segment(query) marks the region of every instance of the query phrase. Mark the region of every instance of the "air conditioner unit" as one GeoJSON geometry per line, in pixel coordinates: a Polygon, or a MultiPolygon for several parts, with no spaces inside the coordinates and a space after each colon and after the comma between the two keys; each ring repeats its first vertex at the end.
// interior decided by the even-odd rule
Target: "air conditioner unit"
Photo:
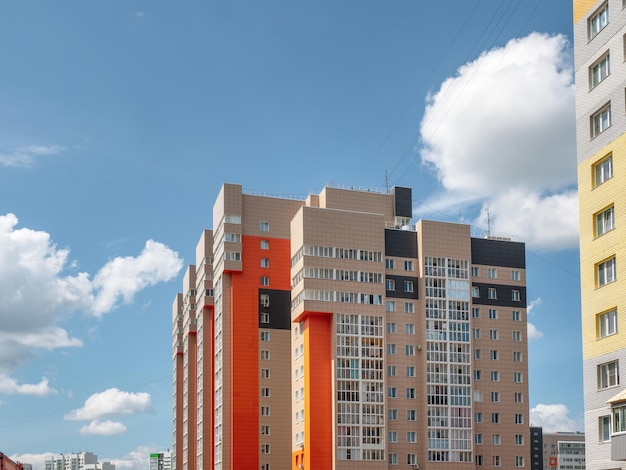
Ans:
{"type": "Polygon", "coordinates": [[[412,469],[414,470],[418,470],[420,468],[419,465],[420,464],[412,464],[412,469]]]}

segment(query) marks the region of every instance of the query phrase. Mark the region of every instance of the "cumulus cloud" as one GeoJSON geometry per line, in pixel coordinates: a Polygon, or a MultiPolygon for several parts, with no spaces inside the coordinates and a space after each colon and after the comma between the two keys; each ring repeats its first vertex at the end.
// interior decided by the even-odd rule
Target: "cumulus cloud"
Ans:
{"type": "Polygon", "coordinates": [[[99,435],[106,436],[122,434],[126,432],[127,430],[126,426],[122,423],[108,420],[103,422],[101,421],[95,420],[88,424],[89,425],[84,425],[79,431],[81,435],[99,435]]]}
{"type": "Polygon", "coordinates": [[[149,412],[152,411],[150,394],[144,392],[138,393],[133,393],[120,390],[116,388],[112,388],[102,392],[91,395],[85,402],[84,406],[71,412],[65,416],[65,420],[97,420],[108,417],[149,412]]]}
{"type": "Polygon", "coordinates": [[[527,325],[527,336],[529,341],[541,339],[543,336],[543,332],[537,329],[537,327],[532,323],[528,322],[527,325]]]}
{"type": "MultiPolygon", "coordinates": [[[[67,274],[74,266],[68,259],[70,249],[57,247],[47,232],[18,227],[18,218],[11,213],[0,216],[0,345],[0,375],[10,382],[8,375],[29,361],[37,350],[83,346],[81,341],[59,325],[69,313],[80,311],[99,317],[113,309],[121,303],[131,303],[138,292],[151,285],[173,279],[182,267],[182,262],[177,253],[160,243],[148,240],[139,256],[118,257],[110,260],[100,269],[92,279],[89,273],[83,272],[67,274]]],[[[13,393],[32,393],[26,384],[10,390],[19,390],[13,393]]],[[[37,391],[42,384],[32,384],[37,391]]]]}
{"type": "Polygon", "coordinates": [[[0,152],[0,164],[9,167],[33,167],[36,158],[50,156],[59,154],[63,150],[61,147],[54,145],[49,146],[39,145],[31,145],[27,146],[22,146],[7,152],[0,152]]]}
{"type": "Polygon", "coordinates": [[[16,379],[10,377],[5,375],[0,375],[0,394],[11,395],[24,395],[43,396],[57,393],[57,391],[50,387],[48,379],[44,378],[37,384],[19,384],[16,379]]]}
{"type": "Polygon", "coordinates": [[[532,426],[541,426],[545,432],[570,431],[580,431],[582,428],[577,422],[569,417],[569,409],[563,404],[539,404],[530,410],[530,420],[532,426]]]}
{"type": "Polygon", "coordinates": [[[117,470],[144,470],[146,467],[146,462],[149,462],[149,457],[150,453],[161,452],[164,450],[146,446],[140,446],[140,447],[120,458],[109,458],[110,463],[114,464],[117,470]]]}
{"type": "Polygon", "coordinates": [[[420,126],[422,163],[435,172],[444,191],[427,204],[432,207],[447,203],[449,209],[481,201],[483,209],[475,224],[486,229],[488,208],[492,234],[507,235],[522,240],[535,247],[556,249],[574,246],[577,242],[577,195],[573,188],[576,182],[576,164],[573,72],[566,36],[533,33],[526,37],[509,41],[505,46],[485,52],[479,58],[460,67],[456,75],[445,80],[438,91],[428,97],[426,109],[420,126]]]}
{"type": "Polygon", "coordinates": [[[45,470],[45,458],[56,454],[52,452],[47,452],[45,453],[35,453],[13,454],[8,457],[15,462],[32,465],[33,470],[45,470]]]}

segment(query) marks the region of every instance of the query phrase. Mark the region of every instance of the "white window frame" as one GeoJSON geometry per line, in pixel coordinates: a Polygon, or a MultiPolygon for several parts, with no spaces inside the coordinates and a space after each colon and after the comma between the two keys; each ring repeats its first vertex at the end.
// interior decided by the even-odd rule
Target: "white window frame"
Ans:
{"type": "Polygon", "coordinates": [[[607,50],[603,55],[596,60],[589,68],[589,84],[590,90],[597,86],[610,75],[610,54],[607,50]]]}
{"type": "Polygon", "coordinates": [[[614,360],[606,363],[600,364],[597,367],[597,389],[602,390],[613,387],[618,386],[620,382],[619,377],[619,364],[618,360],[614,360]]]}
{"type": "Polygon", "coordinates": [[[608,25],[609,21],[608,1],[606,1],[589,17],[588,22],[588,39],[591,40],[595,37],[608,25]]]}
{"type": "Polygon", "coordinates": [[[613,162],[612,153],[603,158],[593,165],[594,187],[596,187],[600,185],[613,177],[614,171],[613,166],[613,162]]]}
{"type": "Polygon", "coordinates": [[[260,221],[260,225],[259,228],[261,232],[269,232],[270,228],[270,225],[268,221],[260,221]]]}
{"type": "Polygon", "coordinates": [[[597,286],[600,287],[611,283],[616,280],[616,260],[614,256],[596,265],[597,286]]]}
{"type": "Polygon", "coordinates": [[[498,298],[497,296],[497,292],[496,288],[489,288],[488,291],[488,299],[490,299],[494,300],[498,298]]]}
{"type": "Polygon", "coordinates": [[[612,205],[598,212],[594,215],[595,237],[599,237],[607,233],[615,228],[615,214],[614,205],[612,205]]]}
{"type": "Polygon", "coordinates": [[[598,136],[610,127],[611,127],[611,102],[609,102],[590,116],[591,134],[592,139],[598,136]]]}
{"type": "Polygon", "coordinates": [[[405,280],[404,283],[404,291],[407,292],[414,292],[414,282],[409,280],[405,280]]]}
{"type": "Polygon", "coordinates": [[[601,416],[598,418],[599,440],[601,442],[609,442],[611,439],[611,415],[601,416]]]}
{"type": "Polygon", "coordinates": [[[386,290],[391,291],[395,291],[396,289],[396,284],[394,279],[386,279],[386,290]]]}
{"type": "Polygon", "coordinates": [[[415,313],[415,307],[413,302],[405,302],[404,305],[404,312],[407,313],[411,313],[409,314],[415,313]]]}
{"type": "Polygon", "coordinates": [[[618,331],[618,324],[617,309],[613,309],[608,311],[601,313],[597,315],[597,333],[599,339],[616,334],[618,331]]]}
{"type": "Polygon", "coordinates": [[[521,294],[519,290],[515,289],[514,289],[511,291],[512,295],[512,301],[517,301],[517,302],[521,301],[521,294]]]}
{"type": "Polygon", "coordinates": [[[495,268],[488,268],[488,278],[493,279],[497,279],[497,269],[495,268]]]}

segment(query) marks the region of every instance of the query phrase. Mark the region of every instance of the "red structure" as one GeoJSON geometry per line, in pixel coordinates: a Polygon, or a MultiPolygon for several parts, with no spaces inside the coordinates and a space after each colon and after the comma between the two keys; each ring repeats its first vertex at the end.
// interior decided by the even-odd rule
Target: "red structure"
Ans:
{"type": "Polygon", "coordinates": [[[16,462],[13,461],[4,454],[0,452],[0,470],[23,470],[24,466],[20,463],[16,462]]]}

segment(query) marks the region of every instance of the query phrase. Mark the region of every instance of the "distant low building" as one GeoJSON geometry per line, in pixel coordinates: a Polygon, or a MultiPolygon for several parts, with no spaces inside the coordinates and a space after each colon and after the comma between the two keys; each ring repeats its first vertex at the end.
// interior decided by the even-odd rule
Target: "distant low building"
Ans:
{"type": "Polygon", "coordinates": [[[149,470],[172,470],[171,457],[171,452],[167,452],[159,453],[150,453],[150,463],[149,470]]]}
{"type": "Polygon", "coordinates": [[[7,456],[0,452],[0,470],[24,470],[25,466],[19,462],[15,462],[12,460],[7,456]]]}
{"type": "Polygon", "coordinates": [[[565,432],[543,433],[541,427],[531,427],[531,470],[586,470],[585,445],[585,434],[580,432],[565,432]]]}
{"type": "Polygon", "coordinates": [[[60,454],[46,457],[45,462],[45,470],[115,470],[115,465],[108,462],[98,462],[98,458],[97,455],[90,452],[79,452],[81,453],[60,454]]]}

